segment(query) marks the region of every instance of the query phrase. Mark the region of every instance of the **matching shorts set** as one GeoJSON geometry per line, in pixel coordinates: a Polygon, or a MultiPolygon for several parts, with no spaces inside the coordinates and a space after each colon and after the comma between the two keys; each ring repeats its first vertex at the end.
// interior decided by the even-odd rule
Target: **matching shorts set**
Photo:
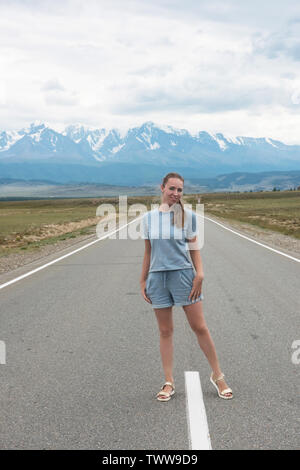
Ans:
{"type": "Polygon", "coordinates": [[[149,297],[152,303],[152,308],[164,308],[172,306],[182,306],[192,304],[204,299],[202,294],[194,300],[189,300],[188,298],[192,289],[193,280],[196,274],[193,268],[164,271],[149,272],[146,284],[146,291],[147,297],[149,297]]]}
{"type": "Polygon", "coordinates": [[[144,214],[142,221],[142,233],[144,239],[149,239],[151,243],[151,257],[149,270],[146,285],[146,295],[152,301],[151,308],[164,308],[174,306],[183,306],[193,304],[204,299],[203,294],[193,300],[189,300],[189,296],[191,292],[194,278],[196,274],[194,267],[188,253],[187,239],[192,239],[197,233],[196,224],[197,222],[195,213],[191,211],[186,211],[186,220],[184,228],[178,228],[171,223],[174,215],[172,212],[163,212],[155,209],[144,214]]]}

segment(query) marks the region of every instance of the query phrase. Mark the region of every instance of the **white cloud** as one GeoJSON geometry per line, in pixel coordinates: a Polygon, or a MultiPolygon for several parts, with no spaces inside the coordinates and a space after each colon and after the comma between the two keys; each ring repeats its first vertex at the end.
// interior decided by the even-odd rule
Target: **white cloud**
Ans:
{"type": "Polygon", "coordinates": [[[56,94],[49,94],[45,96],[45,102],[47,105],[54,106],[56,105],[61,106],[74,106],[79,104],[79,102],[78,98],[70,96],[61,96],[60,94],[54,93],[56,94]]]}
{"type": "Polygon", "coordinates": [[[47,80],[41,87],[41,90],[44,91],[54,91],[52,90],[59,91],[65,91],[65,89],[58,79],[47,80]]]}
{"type": "Polygon", "coordinates": [[[6,83],[2,80],[0,80],[0,105],[4,105],[6,102],[6,83]]]}
{"type": "Polygon", "coordinates": [[[151,0],[71,0],[67,1],[49,0],[0,0],[0,62],[2,87],[5,91],[5,100],[0,109],[0,128],[13,129],[25,126],[36,119],[48,121],[57,130],[68,124],[78,121],[94,127],[129,127],[149,120],[195,131],[226,132],[235,135],[267,136],[288,142],[300,142],[299,129],[300,122],[298,96],[299,54],[296,30],[299,25],[300,11],[299,1],[264,1],[212,0],[208,2],[192,0],[151,0]]]}

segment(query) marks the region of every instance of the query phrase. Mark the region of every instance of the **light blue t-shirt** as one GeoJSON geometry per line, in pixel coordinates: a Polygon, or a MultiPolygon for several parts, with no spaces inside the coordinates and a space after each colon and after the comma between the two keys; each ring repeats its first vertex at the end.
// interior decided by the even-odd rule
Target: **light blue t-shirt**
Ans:
{"type": "Polygon", "coordinates": [[[167,212],[163,212],[155,209],[144,214],[142,221],[142,239],[150,239],[151,247],[151,255],[149,271],[150,272],[182,269],[194,267],[189,255],[187,239],[193,239],[197,234],[197,218],[195,212],[185,209],[185,222],[183,228],[179,228],[171,223],[174,219],[174,215],[173,211],[167,212]]]}

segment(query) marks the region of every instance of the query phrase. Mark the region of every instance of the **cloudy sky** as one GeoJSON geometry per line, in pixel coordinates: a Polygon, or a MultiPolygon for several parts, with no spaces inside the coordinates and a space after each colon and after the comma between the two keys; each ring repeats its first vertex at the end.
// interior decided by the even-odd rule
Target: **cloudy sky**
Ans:
{"type": "Polygon", "coordinates": [[[275,138],[287,143],[300,143],[300,0],[23,0],[0,0],[0,130],[20,129],[36,120],[44,122],[61,131],[67,124],[80,123],[92,128],[116,127],[124,130],[150,120],[160,124],[189,129],[192,133],[202,130],[225,133],[230,136],[262,136],[275,138]]]}

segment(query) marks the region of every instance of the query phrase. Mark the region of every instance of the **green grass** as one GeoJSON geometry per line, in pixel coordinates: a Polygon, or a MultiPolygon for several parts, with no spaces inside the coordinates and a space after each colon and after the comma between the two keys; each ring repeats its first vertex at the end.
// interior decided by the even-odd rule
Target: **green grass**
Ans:
{"type": "MultiPolygon", "coordinates": [[[[201,202],[204,206],[205,213],[217,216],[225,219],[248,223],[265,229],[269,229],[300,239],[300,191],[275,191],[273,192],[241,193],[223,193],[205,194],[201,195],[201,202]]],[[[185,202],[196,204],[196,196],[187,196],[185,202]]]]}
{"type": "MultiPolygon", "coordinates": [[[[98,199],[77,199],[47,200],[19,201],[0,201],[0,241],[5,237],[12,237],[15,235],[22,235],[29,234],[47,224],[61,224],[69,222],[78,222],[92,217],[96,217],[96,212],[97,206],[103,203],[113,204],[118,212],[119,198],[100,198],[98,199]]],[[[151,197],[131,197],[127,199],[128,205],[133,204],[138,202],[142,202],[150,207],[151,197]]]]}
{"type": "MultiPolygon", "coordinates": [[[[108,198],[58,199],[40,200],[10,201],[0,201],[0,257],[7,254],[35,250],[46,244],[52,244],[68,238],[74,238],[80,235],[90,234],[95,233],[96,221],[88,226],[71,231],[66,228],[65,233],[56,235],[52,234],[47,237],[47,226],[52,225],[59,228],[64,224],[71,222],[78,222],[96,218],[96,211],[98,206],[105,203],[112,204],[115,208],[117,215],[119,207],[119,197],[112,197],[108,198]],[[29,241],[25,238],[32,235],[41,239],[35,241],[29,241]]],[[[127,202],[128,206],[137,203],[141,203],[146,204],[149,210],[152,201],[152,197],[144,196],[146,197],[128,197],[127,202]]]]}

